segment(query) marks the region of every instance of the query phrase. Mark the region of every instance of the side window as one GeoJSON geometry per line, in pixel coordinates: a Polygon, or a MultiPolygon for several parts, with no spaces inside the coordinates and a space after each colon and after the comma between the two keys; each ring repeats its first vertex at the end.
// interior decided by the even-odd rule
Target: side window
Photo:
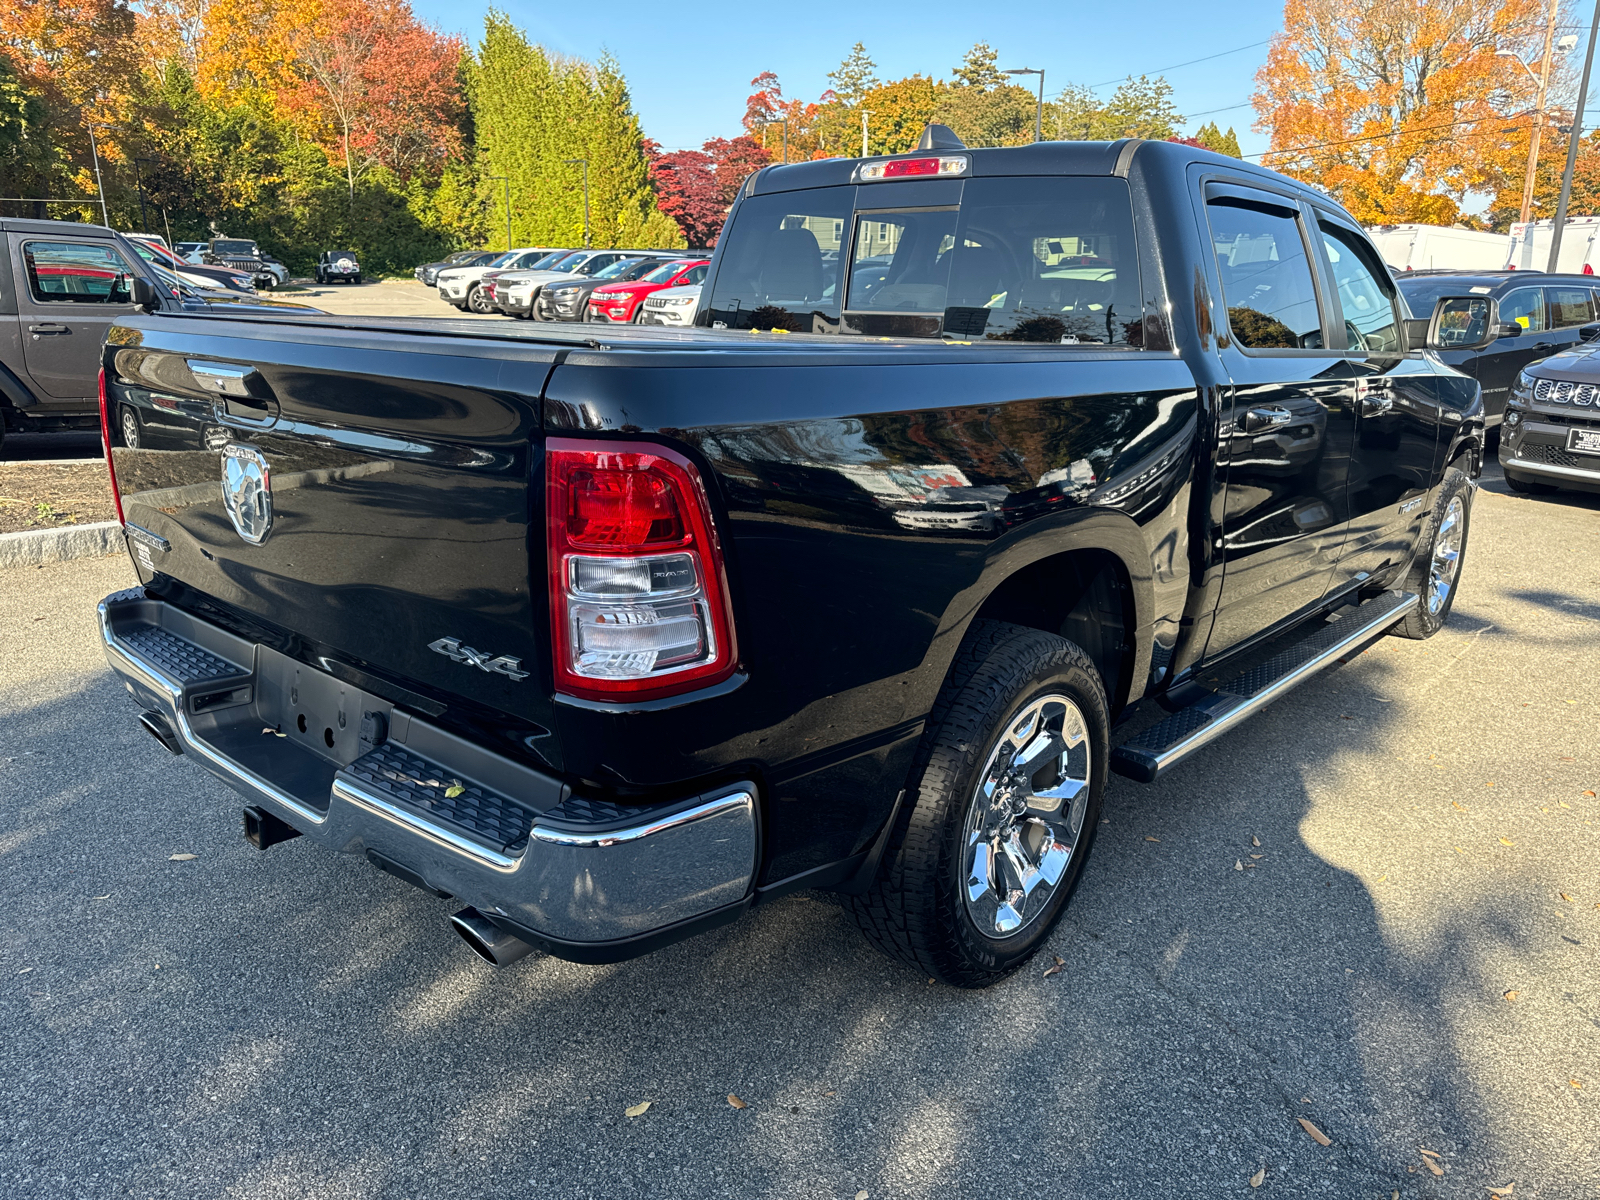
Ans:
{"type": "Polygon", "coordinates": [[[1206,203],[1230,329],[1241,346],[1256,349],[1322,349],[1322,324],[1310,262],[1306,255],[1297,214],[1291,209],[1226,197],[1214,197],[1206,203]]]}
{"type": "Polygon", "coordinates": [[[1548,328],[1543,293],[1541,288],[1530,287],[1515,289],[1500,301],[1500,318],[1502,322],[1514,322],[1521,326],[1525,332],[1542,332],[1548,328]]]}
{"type": "Polygon", "coordinates": [[[707,264],[701,264],[691,269],[681,281],[681,285],[694,285],[703,284],[708,270],[707,264]]]}
{"type": "Polygon", "coordinates": [[[1377,266],[1353,234],[1324,222],[1321,227],[1324,246],[1335,282],[1346,327],[1347,344],[1352,349],[1383,354],[1399,354],[1402,348],[1393,300],[1394,288],[1387,271],[1377,266]]]}
{"type": "Polygon", "coordinates": [[[1586,324],[1594,320],[1589,289],[1580,287],[1546,289],[1551,328],[1566,328],[1586,324]]]}
{"type": "Polygon", "coordinates": [[[128,304],[128,278],[131,268],[125,259],[110,245],[87,243],[30,241],[24,244],[23,255],[31,293],[36,301],[51,302],[128,304]]]}

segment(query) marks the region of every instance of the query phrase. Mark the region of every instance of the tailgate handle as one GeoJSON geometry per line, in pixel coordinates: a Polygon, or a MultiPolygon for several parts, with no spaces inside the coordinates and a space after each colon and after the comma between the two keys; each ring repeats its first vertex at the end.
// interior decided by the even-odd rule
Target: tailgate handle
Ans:
{"type": "Polygon", "coordinates": [[[274,423],[278,414],[277,401],[270,396],[268,386],[253,366],[198,360],[185,360],[199,388],[215,396],[213,407],[216,418],[221,421],[258,427],[263,427],[274,423]]]}

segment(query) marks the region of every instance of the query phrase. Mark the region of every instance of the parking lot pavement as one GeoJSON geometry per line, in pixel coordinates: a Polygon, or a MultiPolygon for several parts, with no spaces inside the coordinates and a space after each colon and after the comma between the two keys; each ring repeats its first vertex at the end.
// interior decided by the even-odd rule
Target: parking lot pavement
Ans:
{"type": "Polygon", "coordinates": [[[115,558],[0,573],[0,1028],[0,1193],[30,1197],[633,1197],[1190,1197],[1224,1195],[1464,1198],[1514,1184],[1516,1200],[1593,1197],[1600,1188],[1600,815],[1594,632],[1600,615],[1600,497],[1516,498],[1492,481],[1478,497],[1459,601],[1448,629],[1426,644],[1387,639],[1340,670],[1319,677],[1153,788],[1114,781],[1096,851],[1068,917],[1033,967],[990,991],[969,994],[934,985],[875,955],[832,903],[802,894],[755,911],[740,923],[629,964],[590,968],[537,957],[495,973],[446,929],[451,905],[301,839],[259,854],[239,836],[239,798],[144,735],[96,649],[94,601],[133,579],[115,558]],[[1332,1143],[1317,1145],[1297,1120],[1310,1120],[1332,1143]]]}
{"type": "Polygon", "coordinates": [[[437,289],[428,287],[413,279],[366,281],[360,284],[341,284],[319,285],[307,280],[295,280],[294,284],[306,286],[305,292],[267,293],[272,298],[306,304],[340,315],[423,316],[459,319],[488,320],[509,322],[514,319],[499,313],[484,315],[460,311],[440,300],[437,289]]]}

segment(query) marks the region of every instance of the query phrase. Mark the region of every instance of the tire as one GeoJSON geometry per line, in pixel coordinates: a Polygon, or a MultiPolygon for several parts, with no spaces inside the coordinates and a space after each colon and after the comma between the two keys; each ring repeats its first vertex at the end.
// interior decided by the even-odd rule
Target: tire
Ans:
{"type": "Polygon", "coordinates": [[[119,409],[118,435],[122,444],[127,448],[133,450],[139,449],[141,444],[141,431],[136,414],[132,408],[124,405],[119,409]]]}
{"type": "Polygon", "coordinates": [[[351,281],[353,285],[360,285],[362,281],[362,276],[359,274],[353,277],[351,281]]]}
{"type": "Polygon", "coordinates": [[[1412,640],[1425,640],[1439,631],[1447,621],[1457,594],[1461,567],[1466,552],[1474,487],[1471,481],[1458,467],[1450,466],[1446,471],[1412,564],[1400,586],[1419,595],[1419,604],[1390,632],[1412,640]]]}
{"type": "Polygon", "coordinates": [[[1523,478],[1508,470],[1502,469],[1503,476],[1509,488],[1513,491],[1521,494],[1536,495],[1550,494],[1558,490],[1553,486],[1543,482],[1523,478]]]}
{"type": "Polygon", "coordinates": [[[908,782],[906,798],[874,883],[865,895],[845,900],[867,939],[886,954],[954,987],[989,987],[1024,965],[1050,935],[1081,876],[1097,830],[1109,763],[1109,712],[1102,681],[1087,653],[1062,637],[1011,624],[982,620],[970,629],[932,712],[908,782]],[[1032,755],[1033,775],[1023,791],[1023,776],[1000,774],[1051,729],[1057,731],[1041,750],[1063,749],[1058,757],[1032,755]],[[1019,889],[1019,866],[1031,867],[1036,877],[1019,889]],[[1007,834],[1015,835],[1016,859],[1003,853],[1007,834]]]}
{"type": "Polygon", "coordinates": [[[468,292],[466,307],[476,314],[487,315],[492,309],[483,293],[482,288],[474,285],[468,292]]]}

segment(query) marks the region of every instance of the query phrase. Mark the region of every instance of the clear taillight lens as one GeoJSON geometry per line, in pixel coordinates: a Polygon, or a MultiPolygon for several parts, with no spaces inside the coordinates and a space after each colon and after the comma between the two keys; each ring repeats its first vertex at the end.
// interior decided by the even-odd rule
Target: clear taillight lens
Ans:
{"type": "Polygon", "coordinates": [[[733,628],[720,550],[702,479],[691,461],[663,447],[636,443],[597,443],[553,438],[547,445],[547,510],[556,688],[561,693],[594,699],[653,698],[703,687],[729,677],[736,665],[733,628]]]}

